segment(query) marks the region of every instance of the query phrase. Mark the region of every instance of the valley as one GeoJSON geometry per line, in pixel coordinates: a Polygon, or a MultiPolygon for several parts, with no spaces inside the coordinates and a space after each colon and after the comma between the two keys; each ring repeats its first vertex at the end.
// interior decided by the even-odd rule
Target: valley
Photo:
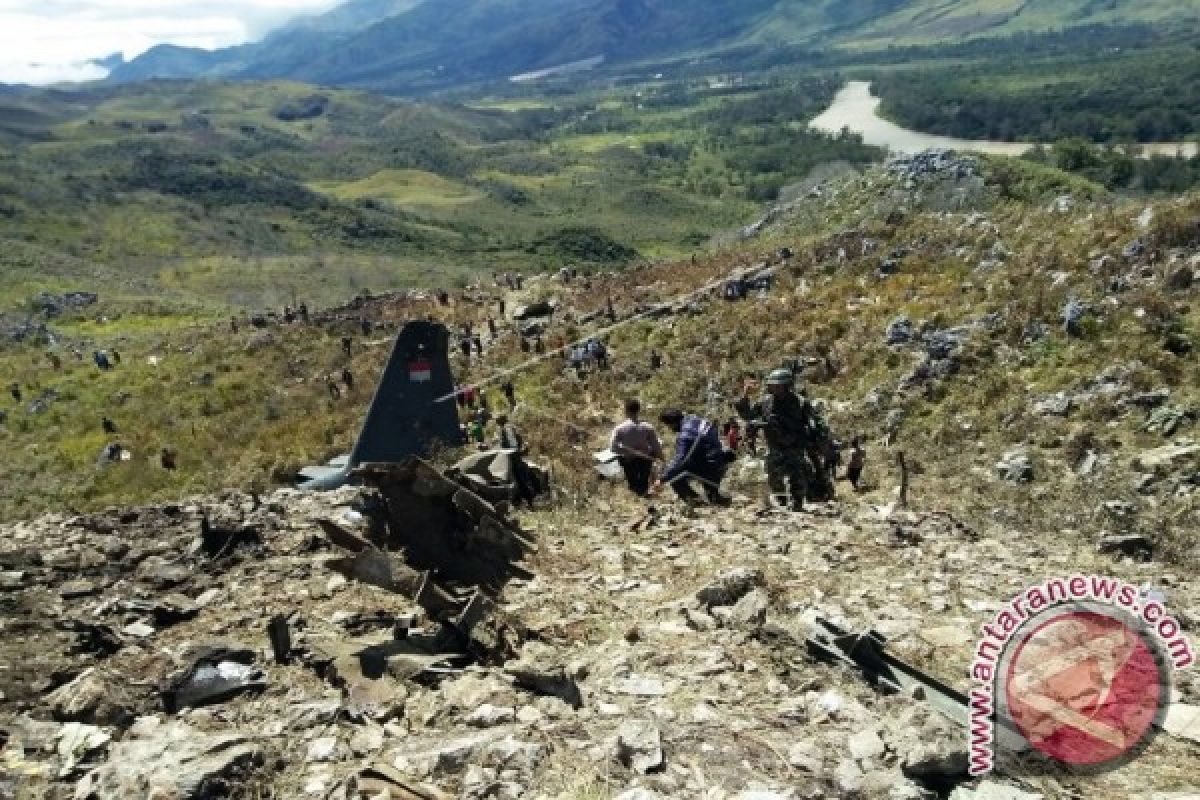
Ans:
{"type": "MultiPolygon", "coordinates": [[[[231,49],[208,51],[160,44],[95,84],[0,88],[0,799],[390,800],[1191,800],[1200,756],[1200,679],[1195,668],[1134,676],[1157,691],[1148,737],[1109,770],[1069,768],[1033,729],[985,775],[969,775],[967,721],[954,693],[974,688],[979,633],[1028,585],[1078,574],[1119,577],[1136,602],[1170,611],[1174,642],[1198,641],[1200,544],[1200,129],[1198,0],[713,0],[353,0],[231,49]],[[445,326],[459,414],[487,448],[502,441],[497,413],[507,413],[545,491],[520,509],[503,474],[453,466],[476,447],[436,446],[419,461],[364,468],[354,484],[324,494],[295,489],[300,470],[351,451],[399,332],[416,319],[445,326]],[[677,437],[659,414],[679,408],[702,434],[735,420],[740,438],[720,441],[720,494],[710,504],[676,497],[667,484],[642,497],[596,467],[632,397],[671,453],[677,437]],[[788,446],[780,418],[737,402],[785,367],[823,425],[840,446],[832,499],[812,491],[799,511],[771,497],[781,455],[813,465],[831,452],[788,446]],[[908,665],[888,673],[877,653],[908,665]]],[[[424,349],[404,364],[409,382],[431,379],[424,349]]],[[[1078,722],[1091,683],[1056,706],[1078,722]]],[[[1083,728],[1115,740],[1090,705],[1083,728]]]]}

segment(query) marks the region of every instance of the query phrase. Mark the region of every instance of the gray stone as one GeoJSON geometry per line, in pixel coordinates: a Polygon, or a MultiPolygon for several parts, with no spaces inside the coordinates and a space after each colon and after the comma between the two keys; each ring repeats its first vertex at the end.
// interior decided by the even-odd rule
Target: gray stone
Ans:
{"type": "Polygon", "coordinates": [[[1170,446],[1144,451],[1135,458],[1133,464],[1136,469],[1155,472],[1170,471],[1180,468],[1184,463],[1190,460],[1196,460],[1200,455],[1200,446],[1190,441],[1183,441],[1170,446]]]}
{"type": "Polygon", "coordinates": [[[719,574],[714,582],[698,591],[696,597],[702,605],[708,608],[733,605],[744,596],[765,583],[765,577],[761,570],[756,570],[744,567],[737,567],[719,574]]]}
{"type": "Polygon", "coordinates": [[[117,725],[130,718],[132,704],[121,689],[123,682],[112,675],[97,668],[89,668],[72,681],[60,687],[45,697],[45,703],[50,707],[55,718],[62,721],[76,721],[104,725],[117,725]]]}
{"type": "Polygon", "coordinates": [[[108,762],[89,773],[76,785],[75,800],[124,800],[131,797],[151,797],[194,798],[229,795],[222,779],[263,763],[262,747],[248,737],[207,733],[174,721],[163,722],[154,717],[143,717],[136,722],[123,740],[110,746],[108,762]]]}
{"type": "Polygon", "coordinates": [[[541,743],[520,741],[509,735],[501,739],[490,742],[483,749],[483,765],[502,770],[516,770],[522,774],[531,774],[548,754],[548,748],[541,743]]]}
{"type": "Polygon", "coordinates": [[[58,735],[57,752],[61,761],[60,776],[65,776],[74,773],[78,764],[107,746],[111,741],[111,735],[102,728],[77,722],[71,722],[63,726],[58,735]]]}
{"type": "Polygon", "coordinates": [[[788,750],[788,762],[792,767],[814,775],[820,774],[823,768],[823,755],[819,747],[812,742],[795,742],[788,750]]]}
{"type": "Polygon", "coordinates": [[[885,335],[887,344],[892,345],[906,344],[912,340],[914,336],[914,328],[913,324],[909,318],[904,315],[893,320],[888,325],[885,335]]]}
{"type": "Polygon", "coordinates": [[[624,766],[642,774],[660,770],[665,766],[660,733],[657,727],[650,721],[633,719],[623,723],[618,730],[616,744],[616,758],[624,766]]]}
{"type": "Polygon", "coordinates": [[[1034,478],[1034,469],[1032,461],[1026,451],[1018,448],[1005,453],[1001,460],[993,466],[1002,479],[1014,483],[1025,483],[1032,482],[1034,478]]]}
{"type": "Polygon", "coordinates": [[[1081,324],[1084,318],[1090,314],[1091,310],[1089,306],[1076,298],[1072,297],[1066,301],[1060,312],[1060,317],[1063,323],[1065,331],[1070,335],[1076,336],[1082,333],[1081,324]]]}
{"type": "Polygon", "coordinates": [[[1163,730],[1175,737],[1185,739],[1195,743],[1200,743],[1200,706],[1192,705],[1179,702],[1174,702],[1170,707],[1162,725],[1163,730]]]}
{"type": "Polygon", "coordinates": [[[615,683],[611,688],[614,693],[638,697],[662,697],[667,695],[668,691],[662,680],[654,677],[633,674],[615,683]]]}
{"type": "Polygon", "coordinates": [[[928,336],[925,344],[927,356],[934,361],[944,361],[949,359],[954,355],[967,339],[970,332],[964,328],[954,328],[935,331],[928,336]]]}
{"type": "Polygon", "coordinates": [[[1140,473],[1135,479],[1132,487],[1135,492],[1141,495],[1150,495],[1154,494],[1160,481],[1160,477],[1153,473],[1140,473]]]}
{"type": "Polygon", "coordinates": [[[1076,203],[1075,198],[1069,194],[1065,194],[1055,198],[1050,207],[1050,209],[1053,213],[1066,214],[1074,210],[1076,203]]]}
{"type": "Polygon", "coordinates": [[[490,704],[484,704],[468,714],[465,720],[468,725],[481,728],[494,727],[511,723],[515,721],[516,715],[514,708],[510,707],[495,706],[490,704]]]}
{"type": "Polygon", "coordinates": [[[1068,416],[1073,404],[1072,398],[1068,394],[1061,392],[1060,393],[1047,397],[1041,399],[1034,404],[1033,409],[1035,413],[1044,416],[1068,416]]]}
{"type": "Polygon", "coordinates": [[[863,790],[865,775],[858,765],[854,760],[847,758],[840,761],[834,773],[834,784],[843,795],[855,795],[863,790]]]}
{"type": "Polygon", "coordinates": [[[769,599],[766,593],[760,589],[755,589],[742,597],[732,608],[730,615],[730,624],[740,628],[759,628],[766,622],[768,610],[769,599]]]}
{"type": "Polygon", "coordinates": [[[870,764],[883,756],[886,748],[882,739],[875,730],[867,728],[852,735],[847,741],[847,748],[850,755],[861,764],[870,764]]]}
{"type": "Polygon", "coordinates": [[[1177,408],[1168,406],[1156,409],[1149,417],[1142,427],[1143,431],[1160,434],[1165,437],[1175,436],[1179,429],[1192,422],[1192,414],[1177,408]]]}
{"type": "Polygon", "coordinates": [[[335,736],[317,738],[310,742],[307,751],[305,760],[310,763],[319,763],[335,761],[339,759],[340,753],[339,741],[335,736]]]}
{"type": "Polygon", "coordinates": [[[959,787],[951,794],[949,800],[1043,800],[1043,795],[1039,793],[1026,792],[1016,787],[985,778],[976,788],[959,787]]]}
{"type": "Polygon", "coordinates": [[[410,771],[422,775],[449,775],[462,773],[472,760],[476,759],[488,744],[494,741],[498,733],[493,731],[485,731],[448,740],[442,737],[415,744],[410,744],[408,749],[399,753],[396,759],[396,766],[404,771],[410,771]]]}

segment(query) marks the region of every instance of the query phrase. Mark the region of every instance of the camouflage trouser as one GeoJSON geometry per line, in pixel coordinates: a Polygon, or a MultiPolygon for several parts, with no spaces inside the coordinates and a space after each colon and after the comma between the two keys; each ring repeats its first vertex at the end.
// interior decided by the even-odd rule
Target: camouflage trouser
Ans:
{"type": "Polygon", "coordinates": [[[775,505],[797,509],[802,508],[811,480],[812,469],[804,452],[800,450],[776,450],[769,453],[766,460],[767,478],[772,500],[775,505]]]}
{"type": "Polygon", "coordinates": [[[812,469],[807,489],[807,496],[809,500],[821,502],[832,500],[837,494],[831,477],[831,473],[825,454],[818,449],[809,450],[808,459],[812,469]]]}

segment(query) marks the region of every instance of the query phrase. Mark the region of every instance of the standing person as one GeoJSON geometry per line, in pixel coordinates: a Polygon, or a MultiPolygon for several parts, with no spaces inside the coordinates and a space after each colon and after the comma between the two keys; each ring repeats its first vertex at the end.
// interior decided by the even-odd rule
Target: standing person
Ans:
{"type": "Polygon", "coordinates": [[[348,392],[353,392],[354,386],[354,377],[352,371],[348,368],[344,368],[341,374],[342,380],[346,387],[348,392]]]}
{"type": "Polygon", "coordinates": [[[677,434],[674,456],[663,472],[655,488],[668,483],[681,499],[691,502],[699,499],[699,495],[689,482],[692,477],[702,483],[705,495],[711,504],[728,507],[731,499],[720,493],[720,484],[724,477],[728,464],[716,427],[711,421],[695,415],[685,414],[677,409],[669,409],[660,414],[660,421],[669,429],[677,434]]]}
{"type": "Polygon", "coordinates": [[[856,435],[852,442],[852,449],[847,463],[846,478],[851,484],[853,488],[857,491],[860,487],[861,476],[865,461],[865,451],[862,445],[862,436],[856,435]]]}
{"type": "Polygon", "coordinates": [[[481,416],[477,414],[472,421],[469,428],[470,438],[481,450],[485,441],[485,423],[481,416]]]}
{"type": "Polygon", "coordinates": [[[504,395],[509,406],[510,410],[516,408],[515,391],[515,387],[510,379],[506,379],[504,383],[502,383],[501,388],[504,395]]]}
{"type": "Polygon", "coordinates": [[[657,349],[651,350],[650,359],[650,367],[652,371],[656,371],[663,366],[663,360],[662,356],[657,349]]]}
{"type": "Polygon", "coordinates": [[[766,462],[767,476],[773,504],[801,512],[807,494],[811,471],[807,452],[811,411],[809,405],[793,389],[793,373],[785,369],[776,369],[767,378],[767,394],[755,404],[749,398],[749,384],[745,387],[742,397],[735,405],[740,415],[747,420],[752,430],[756,427],[763,429],[768,449],[766,462]]]}
{"type": "Polygon", "coordinates": [[[529,509],[533,508],[536,495],[536,488],[533,476],[523,458],[526,452],[525,441],[505,413],[495,417],[498,429],[498,449],[508,451],[512,467],[512,473],[516,495],[514,504],[519,505],[523,500],[529,509]]]}
{"type": "Polygon", "coordinates": [[[637,399],[626,400],[624,407],[627,419],[613,429],[608,448],[617,455],[630,490],[638,496],[647,496],[650,488],[654,462],[663,458],[662,445],[652,425],[639,420],[641,405],[637,399]]]}

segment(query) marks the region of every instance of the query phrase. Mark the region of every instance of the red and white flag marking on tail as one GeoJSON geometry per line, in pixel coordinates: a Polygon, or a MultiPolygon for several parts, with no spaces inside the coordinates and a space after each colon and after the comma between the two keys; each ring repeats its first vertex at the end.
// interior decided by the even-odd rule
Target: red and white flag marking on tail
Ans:
{"type": "Polygon", "coordinates": [[[417,359],[409,362],[408,367],[410,381],[418,383],[428,382],[432,380],[432,367],[429,361],[422,359],[417,359]]]}

